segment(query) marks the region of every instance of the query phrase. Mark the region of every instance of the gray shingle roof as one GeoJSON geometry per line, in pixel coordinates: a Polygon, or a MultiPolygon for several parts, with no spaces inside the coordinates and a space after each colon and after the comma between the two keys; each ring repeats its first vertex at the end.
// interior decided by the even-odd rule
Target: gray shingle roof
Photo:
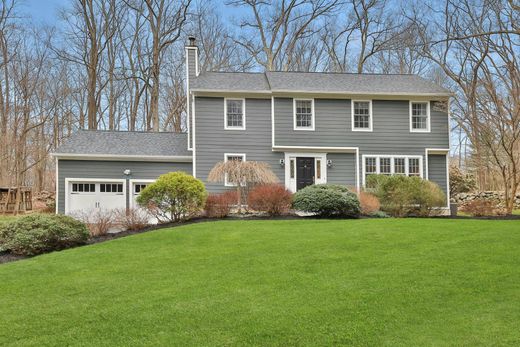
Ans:
{"type": "Polygon", "coordinates": [[[234,91],[269,92],[286,92],[297,91],[301,92],[361,94],[387,94],[391,95],[408,94],[452,95],[450,91],[432,82],[415,75],[407,74],[371,74],[337,73],[297,72],[236,73],[203,72],[192,82],[191,89],[196,90],[234,91]]]}
{"type": "Polygon", "coordinates": [[[270,91],[268,82],[264,73],[254,73],[232,72],[202,72],[195,80],[190,82],[192,89],[209,90],[243,91],[244,90],[258,92],[264,91],[268,92],[270,91]]]}
{"type": "Polygon", "coordinates": [[[120,155],[129,156],[191,156],[192,152],[187,150],[187,134],[183,133],[159,132],[139,132],[117,131],[97,131],[81,130],[74,134],[69,138],[56,150],[54,154],[58,155],[62,154],[67,155],[75,154],[88,155],[112,155],[116,156],[120,155]]]}

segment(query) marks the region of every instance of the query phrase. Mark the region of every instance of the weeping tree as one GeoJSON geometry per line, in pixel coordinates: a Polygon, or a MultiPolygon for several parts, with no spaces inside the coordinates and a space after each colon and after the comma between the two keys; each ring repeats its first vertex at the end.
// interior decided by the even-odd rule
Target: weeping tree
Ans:
{"type": "Polygon", "coordinates": [[[248,185],[277,183],[279,181],[277,177],[273,172],[269,164],[263,162],[235,160],[230,160],[226,161],[218,162],[209,173],[208,178],[208,182],[226,182],[226,181],[236,187],[237,193],[237,203],[240,214],[242,211],[242,195],[244,190],[248,185]]]}

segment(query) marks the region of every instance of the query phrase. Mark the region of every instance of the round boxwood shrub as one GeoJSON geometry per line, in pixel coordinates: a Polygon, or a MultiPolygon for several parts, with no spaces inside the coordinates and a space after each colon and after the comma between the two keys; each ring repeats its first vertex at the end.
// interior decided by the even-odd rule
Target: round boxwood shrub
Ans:
{"type": "Polygon", "coordinates": [[[14,254],[23,255],[35,255],[47,252],[64,249],[80,245],[86,243],[89,237],[89,233],[85,224],[71,217],[63,215],[43,214],[32,214],[20,218],[0,226],[0,248],[7,250],[14,254]]]}
{"type": "Polygon", "coordinates": [[[162,175],[155,181],[142,190],[140,194],[137,198],[137,203],[148,210],[159,222],[175,222],[188,219],[199,213],[203,209],[207,197],[207,193],[204,184],[199,180],[188,174],[180,172],[172,172],[162,175]]]}
{"type": "Polygon", "coordinates": [[[359,198],[345,186],[326,184],[308,186],[294,194],[293,201],[293,208],[300,211],[314,213],[319,216],[324,217],[341,217],[358,218],[361,212],[359,198]]]}

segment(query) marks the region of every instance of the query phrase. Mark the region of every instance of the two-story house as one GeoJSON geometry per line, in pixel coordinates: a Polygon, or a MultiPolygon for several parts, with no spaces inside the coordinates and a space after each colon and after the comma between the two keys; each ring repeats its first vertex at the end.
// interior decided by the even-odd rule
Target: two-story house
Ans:
{"type": "Polygon", "coordinates": [[[210,192],[219,192],[231,188],[229,183],[216,184],[207,182],[208,173],[217,162],[225,160],[251,160],[267,162],[283,184],[293,192],[311,184],[332,183],[361,188],[369,174],[378,174],[419,176],[437,183],[447,194],[446,208],[449,200],[448,179],[448,159],[450,136],[448,105],[451,92],[416,75],[282,72],[248,73],[198,72],[198,49],[192,37],[186,49],[188,134],[90,131],[80,131],[57,150],[57,212],[69,213],[77,209],[132,206],[135,197],[144,186],[163,173],[181,169],[202,180],[210,192]]]}

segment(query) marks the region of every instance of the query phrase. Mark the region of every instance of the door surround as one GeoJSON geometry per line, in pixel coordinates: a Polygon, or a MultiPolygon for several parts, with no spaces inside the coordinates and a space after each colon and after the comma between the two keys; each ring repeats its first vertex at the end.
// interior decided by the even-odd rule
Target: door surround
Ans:
{"type": "Polygon", "coordinates": [[[327,153],[302,152],[285,152],[284,157],[285,187],[292,192],[296,192],[297,188],[297,183],[296,177],[297,173],[296,164],[296,158],[301,157],[314,158],[315,162],[314,165],[315,175],[315,184],[322,184],[327,183],[327,153]],[[294,177],[291,178],[291,171],[292,159],[294,162],[294,177]],[[319,179],[316,171],[321,170],[321,176],[319,179]],[[318,160],[320,167],[318,170],[318,160]]]}

